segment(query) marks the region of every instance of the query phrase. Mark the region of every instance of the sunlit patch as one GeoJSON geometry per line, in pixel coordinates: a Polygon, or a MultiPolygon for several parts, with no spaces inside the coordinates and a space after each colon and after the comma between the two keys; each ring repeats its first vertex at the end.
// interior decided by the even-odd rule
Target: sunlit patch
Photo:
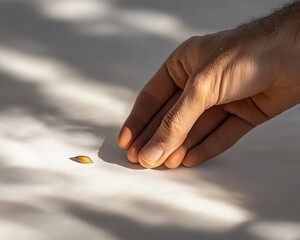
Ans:
{"type": "MultiPolygon", "coordinates": [[[[132,175],[128,173],[124,179],[124,171],[117,171],[116,169],[109,173],[102,174],[97,177],[99,182],[105,182],[108,177],[113,177],[114,181],[109,181],[109,188],[105,191],[101,192],[101,209],[108,209],[112,213],[118,214],[150,226],[162,227],[167,225],[184,227],[186,229],[192,229],[215,233],[220,232],[228,231],[255,218],[253,213],[237,205],[231,194],[226,193],[224,189],[216,185],[203,181],[197,190],[191,186],[172,181],[164,177],[170,172],[156,172],[152,170],[139,171],[132,175]],[[122,196],[121,200],[116,196],[122,196]]],[[[89,192],[98,192],[98,185],[95,183],[88,186],[77,186],[80,188],[89,188],[89,192]]],[[[99,202],[97,199],[91,203],[90,199],[87,199],[91,208],[97,208],[99,202]]]]}
{"type": "MultiPolygon", "coordinates": [[[[149,197],[148,201],[155,205],[160,206],[159,211],[144,213],[143,216],[147,215],[148,218],[142,217],[148,220],[148,223],[155,224],[168,224],[170,221],[177,225],[185,226],[187,228],[201,229],[210,232],[222,232],[236,227],[241,224],[253,219],[253,214],[246,210],[234,205],[224,197],[224,199],[220,200],[208,197],[204,194],[196,194],[183,188],[179,195],[178,192],[172,196],[168,193],[160,196],[156,194],[152,197],[149,197]],[[161,212],[162,210],[167,217],[162,217],[161,212]],[[181,216],[183,217],[176,218],[176,216],[181,216]]],[[[148,208],[138,208],[137,211],[144,211],[148,208]]]]}
{"type": "Polygon", "coordinates": [[[116,240],[120,239],[110,232],[103,228],[94,228],[93,226],[86,224],[78,219],[71,216],[66,216],[63,212],[59,212],[58,210],[53,208],[52,202],[50,203],[44,208],[43,203],[35,203],[33,199],[30,199],[30,201],[25,203],[12,201],[8,202],[0,202],[2,206],[6,208],[3,212],[0,207],[0,224],[1,228],[0,235],[0,239],[9,239],[8,236],[13,236],[13,239],[86,239],[88,234],[88,238],[95,239],[116,240]],[[36,206],[36,213],[30,209],[31,204],[36,206]],[[10,211],[6,211],[7,208],[10,211]]]}
{"type": "Polygon", "coordinates": [[[21,109],[13,109],[5,111],[5,115],[0,116],[0,131],[1,129],[0,141],[2,150],[1,153],[10,158],[6,163],[34,167],[38,167],[42,161],[44,166],[52,168],[52,167],[60,169],[61,167],[69,164],[67,160],[73,154],[78,154],[83,151],[89,151],[97,149],[100,144],[104,141],[104,136],[95,136],[94,134],[87,131],[82,131],[79,126],[73,126],[73,128],[78,128],[76,131],[68,129],[71,124],[61,124],[50,126],[41,120],[32,116],[27,112],[21,109]],[[14,131],[10,128],[6,126],[12,126],[14,131]],[[45,160],[51,158],[51,161],[45,160]]]}
{"type": "Polygon", "coordinates": [[[130,27],[140,32],[156,35],[168,38],[180,39],[185,32],[186,34],[186,30],[182,24],[174,17],[165,13],[161,13],[152,11],[138,10],[127,11],[123,10],[117,16],[117,18],[120,22],[125,23],[130,27]]]}
{"type": "Polygon", "coordinates": [[[40,1],[36,1],[37,6],[39,6],[39,10],[45,15],[54,19],[74,22],[75,21],[80,21],[97,19],[103,15],[106,15],[110,11],[111,5],[106,2],[108,1],[100,0],[102,1],[92,0],[56,0],[40,1]]]}
{"type": "MultiPolygon", "coordinates": [[[[221,187],[212,183],[203,181],[198,183],[198,188],[197,190],[188,184],[184,184],[177,181],[171,181],[166,184],[160,179],[161,185],[168,185],[168,193],[164,194],[162,190],[156,190],[156,194],[152,196],[153,198],[152,202],[155,204],[164,203],[162,208],[169,212],[168,208],[175,212],[174,217],[179,225],[181,225],[188,222],[187,227],[198,228],[208,231],[216,232],[228,230],[253,219],[256,216],[251,212],[235,204],[243,199],[241,195],[228,194],[228,192],[221,187]],[[176,211],[181,216],[180,212],[184,212],[187,219],[175,217],[176,211]],[[194,221],[188,221],[188,218],[194,219],[194,221]],[[160,195],[158,192],[162,191],[160,195]]],[[[184,171],[177,174],[184,176],[188,171],[184,171]]]]}
{"type": "Polygon", "coordinates": [[[109,85],[99,81],[87,78],[77,71],[63,62],[51,58],[34,56],[23,52],[8,48],[0,47],[0,70],[7,74],[16,78],[20,81],[34,83],[44,97],[45,102],[48,98],[50,102],[67,115],[75,117],[79,113],[86,118],[98,124],[100,123],[109,126],[120,126],[128,112],[130,110],[131,102],[135,94],[126,88],[109,85]],[[96,115],[100,116],[95,118],[96,115]],[[90,119],[93,115],[94,117],[90,119]]]}
{"type": "Polygon", "coordinates": [[[39,236],[40,236],[37,230],[38,229],[29,228],[25,225],[20,223],[14,222],[8,222],[10,221],[0,219],[0,223],[1,227],[0,236],[1,239],[6,239],[7,237],[8,236],[13,235],[14,237],[14,239],[20,239],[39,238],[39,236]]]}
{"type": "Polygon", "coordinates": [[[159,36],[171,40],[181,41],[191,36],[191,35],[200,34],[199,29],[192,29],[188,26],[184,25],[179,19],[172,15],[164,12],[139,9],[133,9],[119,8],[111,2],[107,1],[85,0],[53,0],[55,1],[46,0],[44,1],[35,1],[35,5],[41,14],[48,18],[69,23],[74,30],[84,34],[103,36],[108,35],[128,35],[145,34],[159,36]]]}
{"type": "MultiPolygon", "coordinates": [[[[254,197],[242,189],[236,189],[227,182],[210,180],[197,171],[198,176],[192,176],[191,170],[186,171],[134,170],[121,164],[127,160],[118,155],[114,141],[108,141],[107,147],[108,153],[102,161],[96,153],[107,135],[112,138],[115,130],[122,124],[136,93],[125,87],[110,85],[107,79],[92,79],[79,70],[60,59],[55,59],[51,54],[51,50],[64,50],[65,38],[60,38],[59,33],[77,31],[72,37],[85,46],[91,41],[80,41],[92,35],[98,36],[109,35],[122,36],[110,45],[122,43],[124,35],[141,34],[155,37],[154,46],[158,37],[176,41],[199,32],[189,28],[174,15],[161,12],[138,9],[119,8],[115,0],[31,0],[25,1],[5,1],[5,4],[12,2],[17,8],[11,7],[6,15],[12,15],[11,19],[23,19],[21,11],[32,20],[41,20],[42,24],[36,28],[38,22],[16,22],[22,31],[15,35],[3,35],[6,40],[10,36],[19,37],[8,45],[13,46],[15,42],[29,41],[33,46],[38,39],[42,47],[48,48],[50,55],[39,56],[16,48],[0,46],[0,70],[4,77],[8,78],[4,85],[11,79],[8,90],[1,99],[1,106],[5,106],[0,115],[0,207],[0,239],[7,239],[9,235],[16,239],[120,239],[133,237],[153,232],[155,236],[162,236],[169,232],[175,234],[181,230],[198,234],[200,238],[237,234],[242,234],[248,230],[248,235],[267,240],[299,240],[299,224],[295,222],[254,222],[260,215],[259,209],[251,209],[246,203],[254,197]],[[89,155],[93,160],[94,164],[84,166],[69,160],[69,156],[75,156],[80,154],[89,155]],[[50,27],[56,33],[48,46],[49,41],[39,36],[41,27],[50,27]],[[175,180],[170,177],[174,173],[181,175],[181,179],[190,179],[189,183],[175,180]],[[30,9],[31,4],[35,5],[36,9],[30,9]],[[4,174],[10,174],[5,180],[4,174]]],[[[136,67],[129,64],[116,63],[115,70],[122,66],[124,72],[136,67]]],[[[110,57],[107,64],[115,64],[110,57]]],[[[23,43],[22,47],[28,49],[23,43]]]]}
{"type": "Polygon", "coordinates": [[[300,238],[300,222],[278,221],[262,221],[260,222],[256,222],[251,225],[248,229],[249,232],[253,235],[265,240],[299,240],[300,238]]]}

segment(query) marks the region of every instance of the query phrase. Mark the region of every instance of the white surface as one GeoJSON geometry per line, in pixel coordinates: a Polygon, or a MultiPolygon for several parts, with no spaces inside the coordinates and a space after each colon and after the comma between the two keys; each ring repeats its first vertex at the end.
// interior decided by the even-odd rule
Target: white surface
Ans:
{"type": "Polygon", "coordinates": [[[300,210],[299,173],[300,107],[294,108],[251,132],[229,151],[197,168],[169,170],[162,168],[155,170],[146,170],[128,163],[125,156],[116,146],[116,136],[121,125],[129,111],[137,93],[172,50],[183,40],[191,35],[208,33],[232,27],[254,17],[263,14],[280,5],[283,1],[186,1],[146,1],[46,0],[1,0],[0,5],[0,231],[0,239],[56,240],[81,239],[235,239],[300,240],[300,210]],[[91,165],[82,165],[68,159],[79,154],[90,155],[95,163],[91,165]]]}

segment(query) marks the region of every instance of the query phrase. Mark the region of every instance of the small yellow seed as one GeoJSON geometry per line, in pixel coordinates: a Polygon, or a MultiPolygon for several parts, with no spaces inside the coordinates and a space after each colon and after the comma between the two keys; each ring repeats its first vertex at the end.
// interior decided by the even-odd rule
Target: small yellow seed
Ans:
{"type": "Polygon", "coordinates": [[[80,156],[76,156],[75,159],[76,161],[80,163],[87,164],[93,163],[93,162],[90,157],[81,155],[80,156]]]}

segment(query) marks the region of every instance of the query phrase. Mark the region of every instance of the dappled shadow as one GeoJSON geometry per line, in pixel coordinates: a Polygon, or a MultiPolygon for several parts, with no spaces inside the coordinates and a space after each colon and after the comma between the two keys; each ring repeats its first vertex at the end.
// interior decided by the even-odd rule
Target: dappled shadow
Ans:
{"type": "Polygon", "coordinates": [[[95,36],[79,33],[74,31],[72,23],[45,18],[34,4],[30,4],[32,1],[24,2],[14,2],[6,1],[1,3],[0,16],[0,26],[3,33],[0,37],[2,45],[3,45],[42,56],[46,55],[54,57],[78,70],[92,81],[105,81],[114,86],[123,86],[136,91],[140,89],[163,60],[162,56],[166,57],[177,44],[157,37],[141,34],[137,36],[130,37],[119,35],[108,36],[104,35],[100,36],[95,36]],[[15,18],[10,12],[12,12],[19,17],[15,18]],[[133,54],[134,52],[134,57],[127,57],[133,54]]]}
{"type": "Polygon", "coordinates": [[[170,0],[158,2],[149,1],[145,2],[128,0],[117,1],[122,8],[145,9],[149,11],[157,11],[166,13],[172,15],[174,15],[182,21],[188,26],[197,29],[205,30],[212,32],[227,29],[236,26],[242,22],[253,19],[253,16],[249,16],[249,12],[255,13],[255,17],[267,14],[266,13],[266,9],[272,9],[277,7],[284,2],[283,1],[265,0],[262,5],[261,1],[253,1],[249,2],[245,1],[230,1],[222,2],[215,0],[211,1],[201,0],[191,0],[187,5],[186,2],[177,0],[177,1],[170,0]]]}
{"type": "Polygon", "coordinates": [[[293,222],[300,223],[298,204],[300,200],[300,193],[297,189],[299,184],[300,179],[299,172],[300,164],[299,160],[300,152],[298,147],[299,129],[296,122],[300,121],[299,106],[297,106],[287,112],[254,130],[243,138],[231,149],[219,156],[195,168],[190,170],[190,178],[174,175],[170,177],[179,182],[198,189],[199,198],[203,193],[202,188],[203,182],[211,183],[215,186],[219,186],[227,192],[232,194],[234,204],[244,209],[249,209],[255,214],[255,218],[260,221],[279,222],[293,222]]]}
{"type": "Polygon", "coordinates": [[[0,179],[1,185],[4,184],[10,184],[15,185],[13,184],[22,185],[30,185],[28,186],[34,185],[45,184],[45,185],[49,184],[62,183],[62,182],[66,184],[67,183],[71,180],[69,176],[68,175],[57,172],[52,171],[48,171],[44,169],[34,169],[18,167],[1,167],[0,170],[0,179]]]}
{"type": "Polygon", "coordinates": [[[181,168],[169,171],[162,167],[157,170],[131,171],[144,169],[140,166],[126,161],[126,154],[117,147],[116,141],[119,128],[130,108],[137,93],[172,50],[188,35],[215,31],[234,26],[255,14],[259,15],[281,1],[264,1],[264,8],[261,1],[232,1],[221,3],[217,1],[192,1],[187,5],[182,1],[81,1],[107,7],[95,17],[78,15],[72,12],[71,4],[59,17],[55,15],[72,0],[56,1],[46,0],[10,1],[0,2],[0,150],[0,225],[5,224],[0,234],[12,233],[33,234],[30,239],[56,239],[93,238],[113,239],[268,239],[252,232],[251,227],[260,222],[276,222],[299,223],[298,203],[300,199],[298,188],[299,178],[299,159],[298,143],[299,129],[290,129],[300,121],[297,109],[286,116],[261,128],[223,155],[195,169],[181,168]],[[85,152],[93,154],[95,164],[87,167],[70,161],[69,157],[85,152]],[[210,225],[204,223],[213,216],[221,224],[210,225]],[[281,147],[282,141],[281,137],[291,143],[285,148],[281,147]],[[49,12],[56,5],[61,7],[49,12]],[[288,130],[281,126],[292,126],[288,130]],[[272,134],[275,128],[278,134],[272,134]]]}
{"type": "MultiPolygon", "coordinates": [[[[203,229],[198,229],[192,226],[182,227],[187,223],[181,224],[183,225],[168,223],[168,221],[160,220],[156,223],[148,223],[141,221],[139,221],[125,215],[113,212],[109,212],[104,209],[101,210],[93,208],[93,206],[83,205],[74,201],[61,201],[55,198],[54,203],[60,205],[64,211],[72,216],[77,218],[84,222],[89,224],[95,228],[100,230],[104,230],[119,239],[179,239],[199,239],[199,237],[209,240],[212,239],[253,239],[253,235],[251,233],[247,233],[245,226],[241,225],[241,226],[229,231],[207,231],[203,229]]],[[[163,220],[162,206],[150,204],[154,211],[161,213],[161,217],[163,220]]],[[[171,213],[172,208],[168,209],[171,213]]],[[[180,219],[180,215],[176,216],[180,219]]]]}
{"type": "Polygon", "coordinates": [[[30,226],[30,221],[29,223],[27,218],[26,220],[26,215],[32,215],[32,216],[41,214],[44,212],[38,207],[33,206],[31,203],[23,203],[10,201],[0,200],[0,209],[1,217],[3,217],[6,219],[13,221],[17,221],[23,224],[26,224],[26,221],[30,226]]]}

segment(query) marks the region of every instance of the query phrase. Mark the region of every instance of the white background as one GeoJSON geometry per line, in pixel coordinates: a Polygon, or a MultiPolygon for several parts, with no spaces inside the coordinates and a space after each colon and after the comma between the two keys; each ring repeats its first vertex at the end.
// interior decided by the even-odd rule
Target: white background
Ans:
{"type": "Polygon", "coordinates": [[[300,108],[296,107],[255,129],[224,154],[196,168],[169,170],[162,168],[155,170],[146,170],[127,162],[125,153],[116,148],[116,139],[120,126],[128,114],[138,92],[174,48],[189,36],[206,34],[233,27],[269,12],[284,2],[279,0],[249,1],[244,0],[210,1],[193,0],[189,1],[169,0],[165,1],[111,0],[103,1],[85,0],[0,0],[0,239],[44,240],[93,239],[237,239],[300,240],[300,194],[299,190],[300,172],[300,108]],[[76,163],[68,158],[82,154],[92,157],[94,164],[84,165],[76,163]]]}

